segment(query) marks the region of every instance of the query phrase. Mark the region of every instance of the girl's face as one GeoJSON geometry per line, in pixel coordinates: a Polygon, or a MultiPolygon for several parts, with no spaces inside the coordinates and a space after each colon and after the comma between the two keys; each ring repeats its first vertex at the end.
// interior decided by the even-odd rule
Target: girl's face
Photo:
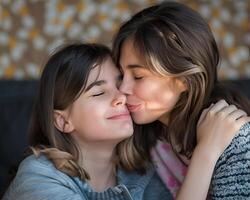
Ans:
{"type": "Polygon", "coordinates": [[[118,142],[132,135],[133,131],[133,125],[131,117],[126,105],[126,96],[120,92],[118,88],[121,81],[121,74],[110,58],[108,58],[101,66],[95,68],[91,71],[87,82],[86,89],[73,104],[69,112],[69,119],[74,128],[73,135],[74,138],[82,141],[92,142],[113,141],[118,142]]]}
{"type": "Polygon", "coordinates": [[[144,124],[152,122],[156,120],[160,120],[164,123],[168,123],[168,116],[171,110],[173,109],[177,102],[181,93],[186,90],[185,84],[180,80],[176,78],[170,77],[164,76],[166,77],[159,76],[146,69],[146,64],[142,56],[134,49],[132,40],[128,40],[123,43],[121,50],[121,55],[119,59],[119,63],[123,74],[123,79],[120,87],[120,91],[127,95],[127,106],[131,114],[134,121],[138,124],[144,124]]]}

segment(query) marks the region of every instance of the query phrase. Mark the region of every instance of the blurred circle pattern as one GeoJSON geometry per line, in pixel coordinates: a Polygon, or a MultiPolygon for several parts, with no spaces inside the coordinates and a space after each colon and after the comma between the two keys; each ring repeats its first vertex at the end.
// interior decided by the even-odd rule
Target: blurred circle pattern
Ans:
{"type": "MultiPolygon", "coordinates": [[[[148,6],[161,1],[152,0],[61,0],[0,0],[0,79],[35,79],[39,78],[42,67],[51,53],[61,44],[76,41],[99,42],[111,46],[112,38],[121,23],[128,19],[134,13],[148,6]]],[[[250,78],[250,0],[211,0],[207,1],[183,0],[178,1],[183,2],[199,12],[207,21],[210,25],[220,49],[222,57],[219,72],[220,79],[237,79],[250,78]]]]}

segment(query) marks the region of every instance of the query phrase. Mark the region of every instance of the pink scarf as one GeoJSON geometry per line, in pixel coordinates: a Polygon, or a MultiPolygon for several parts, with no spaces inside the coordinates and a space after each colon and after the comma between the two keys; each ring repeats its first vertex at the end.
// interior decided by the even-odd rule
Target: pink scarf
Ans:
{"type": "Polygon", "coordinates": [[[181,186],[187,171],[187,167],[173,151],[171,145],[167,143],[164,143],[160,141],[158,141],[158,142],[154,149],[152,150],[151,155],[156,167],[156,170],[164,183],[170,191],[172,194],[175,198],[180,187],[181,186]]]}

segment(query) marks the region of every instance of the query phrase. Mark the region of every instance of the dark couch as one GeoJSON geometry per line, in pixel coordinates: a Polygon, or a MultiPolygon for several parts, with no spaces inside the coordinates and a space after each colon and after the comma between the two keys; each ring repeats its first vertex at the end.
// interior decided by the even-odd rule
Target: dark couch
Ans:
{"type": "Polygon", "coordinates": [[[34,97],[37,90],[38,82],[36,81],[0,81],[0,104],[1,116],[0,131],[1,135],[0,144],[0,189],[2,189],[10,172],[16,164],[22,158],[22,154],[24,150],[27,146],[27,138],[26,131],[27,133],[28,123],[29,119],[32,108],[34,97]]]}
{"type": "MultiPolygon", "coordinates": [[[[27,131],[29,118],[31,111],[35,95],[37,91],[38,83],[37,81],[0,81],[0,104],[1,116],[0,131],[1,135],[0,144],[0,185],[1,191],[10,172],[11,167],[15,166],[18,161],[21,160],[23,151],[27,148],[27,131]]],[[[239,80],[237,81],[231,81],[244,93],[250,98],[250,80],[239,80]]]]}

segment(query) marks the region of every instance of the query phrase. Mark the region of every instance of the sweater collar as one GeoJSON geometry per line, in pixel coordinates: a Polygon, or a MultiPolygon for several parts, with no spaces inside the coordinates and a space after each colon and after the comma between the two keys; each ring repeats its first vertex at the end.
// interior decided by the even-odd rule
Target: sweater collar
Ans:
{"type": "Polygon", "coordinates": [[[134,199],[142,199],[141,195],[143,195],[143,192],[149,183],[151,179],[155,172],[154,168],[152,166],[151,168],[147,170],[145,174],[142,175],[136,172],[137,171],[128,172],[120,169],[117,173],[117,181],[119,185],[124,185],[127,187],[133,198],[134,199]]]}

